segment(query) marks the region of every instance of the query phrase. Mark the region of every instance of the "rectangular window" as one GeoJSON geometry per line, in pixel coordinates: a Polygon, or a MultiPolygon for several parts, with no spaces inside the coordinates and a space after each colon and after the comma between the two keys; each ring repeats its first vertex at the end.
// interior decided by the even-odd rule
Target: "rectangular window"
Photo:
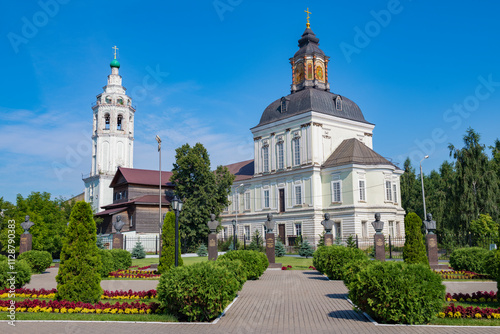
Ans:
{"type": "Polygon", "coordinates": [[[264,208],[269,208],[270,206],[270,191],[268,190],[264,190],[264,208]]]}
{"type": "Polygon", "coordinates": [[[283,142],[277,144],[278,163],[278,169],[284,169],[284,155],[283,142]]]}
{"type": "Polygon", "coordinates": [[[367,221],[362,221],[362,225],[361,228],[362,226],[361,234],[362,238],[367,238],[368,236],[367,221]]]}
{"type": "Polygon", "coordinates": [[[392,237],[390,238],[394,238],[395,234],[394,221],[389,221],[388,223],[389,235],[392,237]]]}
{"type": "Polygon", "coordinates": [[[297,223],[296,222],[295,227],[296,236],[302,235],[302,227],[301,223],[297,223]]]}
{"type": "Polygon", "coordinates": [[[336,222],[334,223],[335,229],[335,236],[336,238],[340,238],[342,237],[341,228],[341,224],[340,222],[336,222]]]}
{"type": "Polygon", "coordinates": [[[393,187],[393,197],[394,203],[397,203],[398,202],[397,191],[397,186],[394,182],[393,187]]]}
{"type": "Polygon", "coordinates": [[[262,148],[263,156],[263,171],[265,172],[269,172],[269,148],[270,147],[266,146],[262,148]]]}
{"type": "Polygon", "coordinates": [[[250,226],[244,226],[245,239],[248,241],[249,239],[250,241],[250,226]]]}
{"type": "Polygon", "coordinates": [[[338,181],[333,181],[332,184],[332,202],[337,203],[341,202],[341,182],[340,180],[338,181]]]}
{"type": "Polygon", "coordinates": [[[396,235],[398,238],[401,237],[401,228],[399,220],[397,223],[396,221],[396,233],[397,233],[396,235]]]}
{"type": "Polygon", "coordinates": [[[294,141],[294,146],[293,144],[294,150],[294,165],[299,165],[301,164],[300,153],[300,138],[296,138],[292,141],[294,141]]]}
{"type": "Polygon", "coordinates": [[[233,197],[233,211],[238,212],[239,212],[239,199],[238,194],[234,194],[233,197]]]}
{"type": "Polygon", "coordinates": [[[223,234],[223,239],[226,240],[228,239],[228,228],[226,227],[224,227],[223,234]]]}
{"type": "Polygon", "coordinates": [[[362,201],[366,201],[366,191],[365,180],[359,180],[359,200],[362,201]]]}
{"type": "Polygon", "coordinates": [[[249,192],[245,192],[244,197],[244,206],[245,210],[250,210],[250,192],[248,191],[249,192]]]}
{"type": "Polygon", "coordinates": [[[302,203],[302,189],[301,185],[296,185],[295,188],[295,205],[301,205],[302,203]]]}
{"type": "Polygon", "coordinates": [[[392,201],[392,190],[391,181],[387,181],[385,182],[386,188],[386,201],[392,201]]]}

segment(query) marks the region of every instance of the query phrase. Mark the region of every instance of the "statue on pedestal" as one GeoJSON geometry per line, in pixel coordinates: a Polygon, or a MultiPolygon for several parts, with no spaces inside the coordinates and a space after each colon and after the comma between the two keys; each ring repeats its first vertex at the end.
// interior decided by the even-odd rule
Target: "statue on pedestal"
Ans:
{"type": "Polygon", "coordinates": [[[382,231],[384,226],[384,222],[382,221],[380,221],[380,213],[375,213],[375,221],[372,222],[372,226],[373,226],[376,232],[376,234],[382,234],[382,231]]]}
{"type": "Polygon", "coordinates": [[[275,228],[275,222],[273,220],[273,215],[270,213],[268,213],[267,216],[267,222],[266,220],[265,225],[267,233],[273,233],[273,231],[275,228]]]}
{"type": "Polygon", "coordinates": [[[325,213],[324,215],[325,221],[324,219],[321,223],[324,227],[325,229],[325,233],[328,234],[332,234],[333,224],[334,224],[333,221],[330,220],[330,215],[329,213],[325,213]]]}
{"type": "Polygon", "coordinates": [[[210,233],[216,233],[217,227],[219,226],[219,222],[216,220],[215,219],[215,214],[212,214],[210,215],[211,219],[207,224],[210,230],[210,233]]]}
{"type": "Polygon", "coordinates": [[[117,232],[117,233],[121,233],[121,230],[125,224],[126,223],[121,220],[121,215],[117,215],[116,218],[116,220],[117,221],[113,222],[113,226],[117,232]]]}
{"type": "Polygon", "coordinates": [[[22,234],[30,234],[29,231],[29,230],[34,224],[33,222],[29,220],[29,215],[27,215],[25,216],[25,220],[22,224],[21,222],[21,226],[24,230],[24,233],[22,234]]]}
{"type": "Polygon", "coordinates": [[[436,221],[432,220],[432,215],[431,213],[427,213],[427,219],[423,222],[425,226],[425,227],[429,234],[435,234],[436,226],[436,221]]]}

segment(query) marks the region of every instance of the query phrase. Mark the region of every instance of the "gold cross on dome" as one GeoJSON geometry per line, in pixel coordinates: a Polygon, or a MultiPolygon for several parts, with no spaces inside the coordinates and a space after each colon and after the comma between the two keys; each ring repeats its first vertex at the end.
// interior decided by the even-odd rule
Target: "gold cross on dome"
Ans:
{"type": "Polygon", "coordinates": [[[116,59],[117,54],[117,50],[120,48],[117,48],[115,45],[114,47],[111,48],[114,49],[114,59],[116,59]]]}
{"type": "Polygon", "coordinates": [[[309,20],[310,18],[310,14],[313,14],[309,11],[308,7],[306,11],[303,11],[307,13],[307,28],[310,28],[310,24],[309,20]]]}

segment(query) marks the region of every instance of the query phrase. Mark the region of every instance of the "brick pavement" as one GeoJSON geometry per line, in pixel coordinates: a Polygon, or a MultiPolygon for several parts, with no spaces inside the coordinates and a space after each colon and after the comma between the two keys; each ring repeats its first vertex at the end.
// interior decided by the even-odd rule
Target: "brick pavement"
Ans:
{"type": "Polygon", "coordinates": [[[360,314],[354,311],[346,299],[347,289],[341,281],[329,281],[317,272],[309,271],[276,271],[267,270],[260,280],[247,282],[233,305],[217,324],[191,324],[187,325],[150,323],[146,324],[112,322],[104,323],[62,322],[17,322],[15,329],[4,322],[0,324],[0,333],[57,333],[72,334],[95,333],[170,333],[236,333],[240,334],[261,333],[363,333],[372,334],[433,333],[437,334],[446,333],[473,333],[484,334],[500,333],[500,328],[486,327],[463,328],[410,326],[388,326],[372,324],[360,314]]]}

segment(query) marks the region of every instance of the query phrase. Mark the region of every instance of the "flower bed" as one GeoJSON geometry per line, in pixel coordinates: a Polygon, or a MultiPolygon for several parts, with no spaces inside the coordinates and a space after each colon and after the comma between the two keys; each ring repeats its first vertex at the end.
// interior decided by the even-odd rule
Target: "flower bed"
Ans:
{"type": "Polygon", "coordinates": [[[438,313],[438,318],[462,318],[485,319],[500,319],[500,308],[495,309],[491,308],[482,308],[470,306],[468,307],[456,306],[452,303],[444,308],[443,312],[438,313]]]}
{"type": "MultiPolygon", "coordinates": [[[[33,300],[26,299],[15,303],[16,307],[16,312],[27,312],[64,313],[94,313],[99,314],[103,313],[116,314],[148,314],[155,313],[159,307],[159,303],[151,302],[152,303],[130,302],[132,303],[122,302],[124,303],[117,302],[114,304],[99,302],[95,304],[84,303],[82,302],[58,301],[53,300],[49,301],[35,299],[33,300]]],[[[0,311],[8,312],[11,305],[9,300],[0,300],[0,311]]]]}
{"type": "MultiPolygon", "coordinates": [[[[103,294],[100,299],[148,299],[156,297],[156,290],[152,289],[147,291],[134,291],[130,290],[126,291],[121,290],[115,291],[104,290],[103,294]]],[[[54,298],[57,291],[56,289],[47,290],[45,289],[31,289],[21,288],[15,290],[15,296],[22,298],[54,298]]],[[[9,297],[9,289],[0,290],[0,299],[4,299],[9,297]]]]}
{"type": "Polygon", "coordinates": [[[161,275],[157,272],[159,271],[143,270],[132,270],[129,269],[125,270],[120,270],[109,273],[108,277],[113,278],[128,278],[149,279],[158,279],[161,275]]]}
{"type": "Polygon", "coordinates": [[[479,291],[471,294],[455,293],[453,295],[449,293],[447,293],[446,297],[446,301],[453,302],[459,301],[460,302],[482,302],[480,303],[489,302],[497,302],[497,293],[493,292],[494,291],[486,292],[479,291]]]}
{"type": "Polygon", "coordinates": [[[441,270],[443,271],[436,271],[442,278],[443,279],[490,279],[492,278],[488,275],[480,274],[473,272],[463,270],[455,271],[447,271],[441,270]]]}

